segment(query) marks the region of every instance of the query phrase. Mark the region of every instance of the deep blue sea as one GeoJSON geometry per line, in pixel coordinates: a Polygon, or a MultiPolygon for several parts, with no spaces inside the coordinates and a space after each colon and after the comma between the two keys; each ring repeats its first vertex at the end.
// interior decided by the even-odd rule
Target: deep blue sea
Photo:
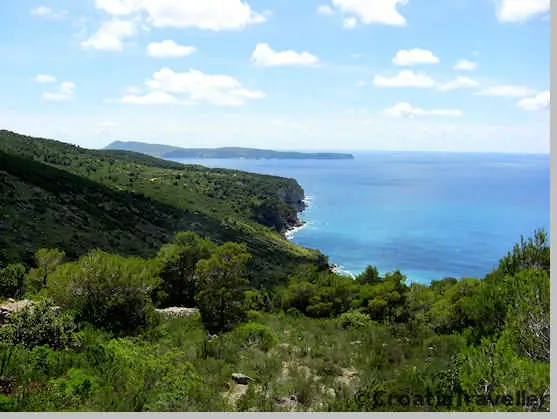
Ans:
{"type": "Polygon", "coordinates": [[[412,282],[424,283],[446,277],[482,277],[496,266],[498,262],[523,235],[530,236],[536,228],[543,227],[549,232],[550,206],[550,172],[549,155],[400,152],[353,152],[355,160],[179,160],[183,162],[296,178],[305,191],[311,205],[302,216],[307,225],[293,235],[292,241],[306,247],[319,249],[347,273],[357,274],[370,264],[375,266],[383,273],[399,269],[412,282]]]}

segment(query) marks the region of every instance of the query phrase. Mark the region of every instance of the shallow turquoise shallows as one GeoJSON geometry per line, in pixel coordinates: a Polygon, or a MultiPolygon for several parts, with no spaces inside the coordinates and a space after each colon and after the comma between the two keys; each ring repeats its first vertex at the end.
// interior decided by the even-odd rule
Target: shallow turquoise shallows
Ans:
{"type": "Polygon", "coordinates": [[[355,160],[179,160],[183,162],[297,178],[309,198],[310,206],[301,218],[308,224],[292,236],[293,242],[307,247],[319,249],[348,274],[361,272],[368,264],[375,265],[382,273],[399,269],[412,281],[425,283],[446,277],[482,277],[496,266],[499,261],[523,235],[530,236],[536,228],[544,227],[549,232],[549,155],[392,152],[354,152],[355,160]]]}

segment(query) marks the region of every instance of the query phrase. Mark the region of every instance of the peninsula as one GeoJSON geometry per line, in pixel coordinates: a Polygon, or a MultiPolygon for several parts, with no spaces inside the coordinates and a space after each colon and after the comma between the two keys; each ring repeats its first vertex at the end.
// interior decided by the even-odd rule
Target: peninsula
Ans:
{"type": "Polygon", "coordinates": [[[165,159],[225,159],[284,159],[327,160],[354,159],[353,154],[335,153],[311,153],[284,151],[277,151],[236,147],[210,148],[183,148],[165,145],[136,142],[115,141],[104,148],[110,150],[121,150],[137,152],[165,159]]]}

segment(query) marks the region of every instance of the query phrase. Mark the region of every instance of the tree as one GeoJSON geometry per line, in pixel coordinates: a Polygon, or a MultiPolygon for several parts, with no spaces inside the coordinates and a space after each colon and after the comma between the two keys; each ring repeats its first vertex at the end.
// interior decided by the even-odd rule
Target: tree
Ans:
{"type": "Polygon", "coordinates": [[[11,297],[15,298],[19,297],[23,294],[25,270],[24,266],[20,264],[11,264],[0,270],[0,297],[11,297]]]}
{"type": "Polygon", "coordinates": [[[160,272],[160,276],[162,280],[161,289],[165,296],[163,303],[168,306],[193,306],[195,303],[195,296],[197,292],[197,280],[196,265],[200,260],[209,258],[212,250],[216,247],[209,239],[203,239],[193,232],[184,232],[175,234],[173,242],[162,247],[157,256],[157,261],[160,272]]]}
{"type": "Polygon", "coordinates": [[[513,250],[505,257],[500,261],[498,270],[505,275],[513,275],[522,270],[529,269],[540,269],[545,270],[549,275],[550,269],[550,251],[549,240],[546,232],[542,229],[539,229],[534,232],[534,235],[527,240],[523,237],[521,237],[520,243],[515,244],[513,250]]]}
{"type": "Polygon", "coordinates": [[[405,285],[406,277],[399,271],[386,274],[384,278],[378,283],[374,285],[364,285],[360,291],[360,300],[364,310],[374,320],[378,320],[401,321],[406,319],[408,313],[406,309],[406,296],[408,287],[405,285]]]}
{"type": "Polygon", "coordinates": [[[62,263],[65,257],[65,253],[57,249],[49,249],[43,248],[36,251],[35,256],[34,256],[36,267],[30,270],[27,277],[28,287],[30,290],[35,292],[40,290],[46,286],[48,276],[62,263]]]}
{"type": "Polygon", "coordinates": [[[506,328],[511,336],[511,340],[520,355],[526,356],[533,361],[549,362],[550,356],[550,281],[549,276],[545,270],[528,269],[522,271],[510,279],[510,288],[513,292],[511,305],[508,311],[506,328]]]}
{"type": "Polygon", "coordinates": [[[195,299],[199,308],[202,320],[209,332],[213,333],[231,330],[237,324],[242,322],[246,315],[244,308],[244,293],[249,282],[243,277],[247,264],[251,257],[246,246],[233,243],[226,243],[214,250],[212,256],[208,259],[199,261],[196,268],[199,275],[199,292],[195,299]]]}
{"type": "Polygon", "coordinates": [[[156,265],[150,261],[134,257],[126,258],[96,250],[80,258],[77,262],[64,264],[58,267],[55,272],[48,277],[47,286],[48,294],[53,297],[58,305],[69,308],[75,311],[77,319],[116,332],[131,332],[148,324],[153,310],[151,298],[151,293],[160,283],[157,273],[156,265]]]}
{"type": "Polygon", "coordinates": [[[365,271],[358,275],[356,279],[359,283],[364,284],[368,284],[373,285],[379,283],[381,280],[379,273],[376,267],[370,265],[370,266],[367,267],[365,271]]]}

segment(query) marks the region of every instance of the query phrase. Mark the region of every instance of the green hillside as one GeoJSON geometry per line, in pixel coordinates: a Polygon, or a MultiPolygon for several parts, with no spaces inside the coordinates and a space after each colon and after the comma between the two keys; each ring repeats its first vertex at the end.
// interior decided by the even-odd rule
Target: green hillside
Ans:
{"type": "Polygon", "coordinates": [[[76,257],[95,247],[119,254],[150,256],[176,232],[190,230],[209,237],[216,242],[233,241],[245,242],[254,256],[254,281],[263,278],[270,283],[280,282],[284,275],[300,263],[326,260],[319,252],[295,246],[280,235],[297,222],[297,212],[303,208],[303,190],[295,180],[221,169],[208,169],[201,166],[183,165],[132,152],[105,150],[89,150],[57,141],[29,137],[6,131],[0,131],[0,191],[5,203],[0,210],[0,261],[5,263],[22,258],[27,261],[38,247],[59,247],[72,257],[76,257]]]}

